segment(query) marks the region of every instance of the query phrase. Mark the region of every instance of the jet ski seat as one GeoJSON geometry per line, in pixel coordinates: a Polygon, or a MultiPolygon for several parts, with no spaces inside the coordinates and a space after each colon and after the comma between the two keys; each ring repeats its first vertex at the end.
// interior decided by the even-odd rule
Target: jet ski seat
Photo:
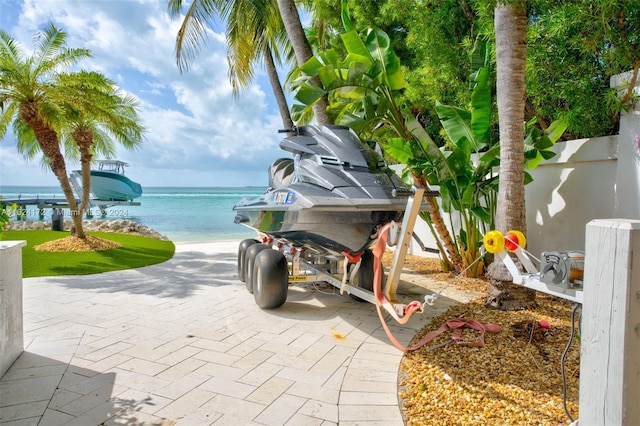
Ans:
{"type": "Polygon", "coordinates": [[[294,166],[293,159],[287,158],[279,158],[273,162],[269,169],[269,186],[272,188],[277,188],[289,185],[292,181],[294,177],[294,166]]]}

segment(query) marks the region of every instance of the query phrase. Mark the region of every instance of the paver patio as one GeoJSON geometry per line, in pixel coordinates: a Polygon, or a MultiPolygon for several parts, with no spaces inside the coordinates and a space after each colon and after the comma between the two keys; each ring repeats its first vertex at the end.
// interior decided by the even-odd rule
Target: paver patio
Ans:
{"type": "MultiPolygon", "coordinates": [[[[178,245],[174,258],[163,264],[137,269],[85,276],[70,276],[24,279],[25,351],[0,381],[0,423],[4,425],[293,425],[403,425],[397,397],[398,366],[403,354],[389,343],[372,304],[356,302],[328,286],[290,287],[286,304],[277,310],[260,310],[237,277],[236,242],[178,245]]],[[[418,329],[453,303],[466,300],[464,295],[446,291],[426,313],[414,316],[407,326],[390,325],[400,342],[408,343],[418,329]]],[[[402,285],[399,292],[412,299],[421,299],[420,288],[402,285]]]]}

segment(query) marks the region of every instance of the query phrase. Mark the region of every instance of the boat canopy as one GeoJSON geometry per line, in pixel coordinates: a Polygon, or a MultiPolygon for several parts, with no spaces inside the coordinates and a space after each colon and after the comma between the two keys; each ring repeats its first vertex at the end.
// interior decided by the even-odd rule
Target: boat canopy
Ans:
{"type": "Polygon", "coordinates": [[[125,169],[129,164],[125,162],[120,160],[108,159],[104,159],[102,160],[98,160],[98,165],[97,170],[108,172],[116,173],[124,175],[125,169]]]}

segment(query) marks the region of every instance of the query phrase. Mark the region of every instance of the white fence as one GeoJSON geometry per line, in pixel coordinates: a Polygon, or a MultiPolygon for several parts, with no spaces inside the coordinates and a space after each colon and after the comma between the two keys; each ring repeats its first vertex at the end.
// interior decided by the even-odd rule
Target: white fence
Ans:
{"type": "MultiPolygon", "coordinates": [[[[634,109],[622,114],[619,135],[559,142],[554,145],[555,158],[545,161],[530,173],[535,180],[525,187],[527,227],[526,233],[528,249],[535,257],[546,251],[585,250],[585,226],[592,220],[602,218],[640,219],[640,103],[634,109]]],[[[420,222],[416,227],[416,233],[426,246],[436,248],[435,242],[426,224],[420,222]]],[[[612,87],[624,85],[626,75],[622,75],[612,79],[612,87]]],[[[421,254],[419,247],[415,243],[410,250],[411,254],[421,254]]],[[[450,232],[460,232],[455,222],[450,232]]]]}
{"type": "Polygon", "coordinates": [[[633,252],[640,250],[640,221],[621,219],[604,219],[591,221],[586,228],[585,271],[583,317],[581,333],[580,390],[580,425],[633,426],[640,424],[640,268],[633,272],[633,266],[640,267],[640,256],[633,256],[633,252]]]}

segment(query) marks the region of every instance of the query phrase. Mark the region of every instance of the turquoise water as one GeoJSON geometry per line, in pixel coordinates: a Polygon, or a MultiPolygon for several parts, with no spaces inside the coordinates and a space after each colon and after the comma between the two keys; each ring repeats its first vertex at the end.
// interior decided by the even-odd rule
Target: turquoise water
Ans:
{"type": "MultiPolygon", "coordinates": [[[[246,227],[234,223],[235,213],[232,208],[241,198],[258,196],[264,192],[264,188],[222,188],[144,187],[142,196],[134,200],[140,206],[116,206],[108,208],[105,220],[122,219],[132,220],[149,227],[166,236],[174,242],[197,242],[237,240],[254,236],[254,232],[246,227]]],[[[51,197],[64,198],[61,188],[54,186],[0,186],[0,195],[5,199],[22,198],[51,197]]],[[[26,217],[30,220],[39,220],[35,206],[29,206],[26,217]]],[[[51,209],[45,209],[45,220],[51,220],[51,209]]],[[[94,218],[100,220],[99,209],[93,208],[94,218]]]]}

